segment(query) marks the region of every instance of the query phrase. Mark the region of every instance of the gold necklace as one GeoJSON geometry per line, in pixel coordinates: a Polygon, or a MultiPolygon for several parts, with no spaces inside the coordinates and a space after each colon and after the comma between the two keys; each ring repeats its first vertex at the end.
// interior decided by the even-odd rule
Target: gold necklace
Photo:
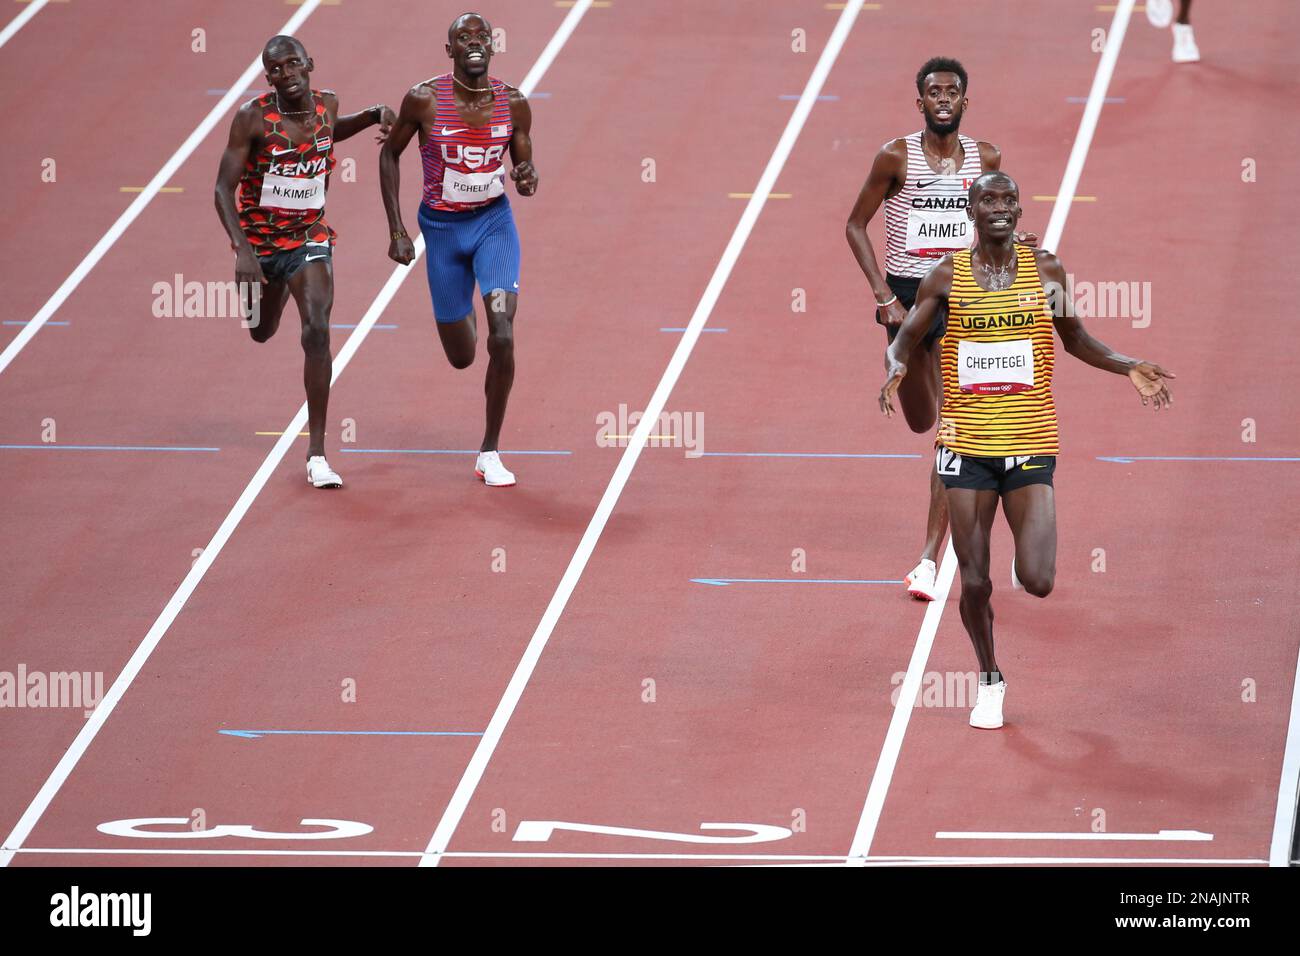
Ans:
{"type": "Polygon", "coordinates": [[[490,84],[487,88],[478,88],[469,86],[460,81],[453,72],[451,75],[454,82],[462,88],[470,92],[483,94],[485,92],[495,94],[490,84]]]}
{"type": "Polygon", "coordinates": [[[312,109],[300,111],[284,111],[281,107],[281,102],[277,91],[275,95],[277,111],[280,115],[284,116],[305,115],[310,113],[314,113],[314,105],[312,109]]]}

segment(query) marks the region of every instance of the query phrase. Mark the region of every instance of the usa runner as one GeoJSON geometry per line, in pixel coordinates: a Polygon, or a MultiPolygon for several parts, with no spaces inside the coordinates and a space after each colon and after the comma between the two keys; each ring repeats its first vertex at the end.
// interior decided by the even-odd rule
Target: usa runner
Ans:
{"type": "Polygon", "coordinates": [[[474,471],[490,487],[514,486],[516,478],[501,462],[498,442],[515,370],[513,326],[519,293],[520,243],[506,188],[506,154],[512,165],[509,174],[520,196],[534,196],[539,180],[532,162],[531,111],[523,93],[488,74],[493,48],[491,26],[483,16],[466,12],[450,25],[446,50],[454,69],[417,84],[405,96],[394,128],[381,153],[381,189],[391,231],[389,257],[405,265],[415,259],[414,245],[404,226],[399,202],[399,156],[417,133],[423,171],[423,190],[417,218],[426,245],[427,275],[437,329],[448,361],[458,370],[468,367],[475,357],[478,334],[474,304],[475,284],[483,299],[487,326],[486,425],[474,471]]]}

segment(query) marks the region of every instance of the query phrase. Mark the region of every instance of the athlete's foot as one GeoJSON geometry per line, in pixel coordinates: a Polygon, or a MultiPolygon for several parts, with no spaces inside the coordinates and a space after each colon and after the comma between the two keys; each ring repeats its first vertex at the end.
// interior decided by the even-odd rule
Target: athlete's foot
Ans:
{"type": "Polygon", "coordinates": [[[1161,29],[1169,27],[1173,20],[1173,0],[1147,0],[1145,7],[1147,17],[1152,26],[1161,29]]]}
{"type": "Polygon", "coordinates": [[[978,684],[977,699],[969,720],[970,726],[982,729],[997,729],[1003,727],[1003,704],[1006,688],[1006,681],[1001,681],[996,684],[978,684]]]}
{"type": "Polygon", "coordinates": [[[341,488],[343,483],[339,475],[332,470],[324,456],[312,456],[307,461],[307,481],[317,488],[341,488]]]}
{"type": "Polygon", "coordinates": [[[489,487],[506,487],[516,485],[516,480],[514,474],[507,470],[502,463],[498,451],[488,451],[478,453],[475,468],[475,474],[489,487]]]}
{"type": "Polygon", "coordinates": [[[1200,61],[1199,49],[1196,44],[1192,26],[1188,24],[1174,23],[1173,28],[1174,44],[1172,58],[1174,63],[1191,63],[1200,61]]]}
{"type": "Polygon", "coordinates": [[[935,562],[929,559],[922,559],[914,569],[905,577],[904,581],[907,591],[913,598],[923,601],[933,601],[937,595],[937,588],[936,584],[937,570],[935,562]]]}

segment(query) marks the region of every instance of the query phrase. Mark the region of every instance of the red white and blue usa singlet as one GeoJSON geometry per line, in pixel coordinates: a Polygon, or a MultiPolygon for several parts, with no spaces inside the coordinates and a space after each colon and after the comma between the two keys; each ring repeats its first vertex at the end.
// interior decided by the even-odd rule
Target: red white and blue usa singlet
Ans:
{"type": "Polygon", "coordinates": [[[981,160],[977,142],[968,136],[958,134],[964,155],[960,169],[951,174],[936,173],[931,168],[922,149],[922,131],[905,136],[907,151],[906,179],[900,191],[885,200],[886,238],[886,272],[899,277],[922,277],[944,254],[971,247],[975,231],[966,213],[968,188],[981,173],[981,160]]]}
{"type": "Polygon", "coordinates": [[[486,127],[470,127],[460,116],[455,101],[452,74],[444,74],[433,79],[436,102],[435,121],[420,149],[424,175],[423,203],[431,209],[445,211],[466,211],[480,207],[505,194],[506,171],[504,160],[513,131],[508,90],[501,81],[488,77],[494,94],[491,120],[486,127]]]}
{"type": "Polygon", "coordinates": [[[263,132],[261,148],[246,163],[237,194],[237,206],[241,227],[254,251],[261,256],[298,247],[308,242],[331,242],[336,235],[324,220],[324,209],[329,176],[335,164],[332,136],[333,129],[323,95],[332,91],[311,91],[315,115],[310,119],[315,131],[306,143],[294,143],[286,131],[273,91],[258,98],[256,105],[262,114],[263,132]]]}

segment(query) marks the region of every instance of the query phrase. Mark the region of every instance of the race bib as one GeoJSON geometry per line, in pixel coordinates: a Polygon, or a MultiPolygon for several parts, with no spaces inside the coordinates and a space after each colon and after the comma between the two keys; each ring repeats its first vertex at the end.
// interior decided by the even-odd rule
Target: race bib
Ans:
{"type": "Polygon", "coordinates": [[[978,394],[1007,394],[1026,390],[1034,387],[1034,367],[1032,343],[1028,338],[1002,342],[979,342],[960,340],[958,344],[958,382],[960,391],[978,394]]]}
{"type": "Polygon", "coordinates": [[[505,168],[502,166],[492,172],[464,173],[451,168],[444,168],[442,193],[445,201],[460,203],[478,203],[503,195],[505,191],[505,168]]]}
{"type": "Polygon", "coordinates": [[[909,209],[907,219],[906,250],[908,254],[925,258],[940,258],[949,251],[969,248],[973,235],[972,226],[964,210],[937,210],[909,209]]]}
{"type": "Polygon", "coordinates": [[[287,177],[268,173],[264,176],[259,205],[263,207],[296,210],[324,209],[326,193],[325,177],[323,173],[313,178],[287,177]]]}

